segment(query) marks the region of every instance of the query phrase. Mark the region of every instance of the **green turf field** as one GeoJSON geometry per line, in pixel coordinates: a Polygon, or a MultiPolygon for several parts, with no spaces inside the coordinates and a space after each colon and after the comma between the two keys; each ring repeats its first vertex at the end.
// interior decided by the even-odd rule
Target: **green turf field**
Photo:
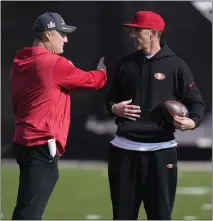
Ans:
{"type": "MultiPolygon", "coordinates": [[[[43,219],[111,219],[111,207],[109,195],[108,182],[106,169],[98,170],[89,170],[73,168],[71,169],[60,169],[60,177],[56,187],[51,197],[43,217],[43,219]]],[[[211,189],[212,185],[211,181],[212,179],[211,172],[179,172],[179,182],[177,196],[173,215],[173,219],[205,219],[212,220],[212,211],[211,207],[212,201],[211,189]]],[[[2,183],[1,188],[2,198],[1,205],[2,219],[10,219],[15,204],[17,188],[18,188],[18,169],[14,167],[10,167],[2,166],[2,175],[1,179],[2,183]]],[[[141,207],[139,219],[146,219],[144,212],[143,205],[141,207]]]]}

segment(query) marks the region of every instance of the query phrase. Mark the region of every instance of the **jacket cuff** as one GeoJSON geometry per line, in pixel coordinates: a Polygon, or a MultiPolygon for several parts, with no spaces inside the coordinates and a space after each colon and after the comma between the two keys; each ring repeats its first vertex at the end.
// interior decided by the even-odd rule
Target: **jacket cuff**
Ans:
{"type": "Polygon", "coordinates": [[[200,124],[200,122],[199,118],[195,116],[188,117],[191,119],[195,122],[195,127],[192,129],[190,130],[193,130],[197,128],[200,124]]]}
{"type": "Polygon", "coordinates": [[[112,111],[114,105],[117,104],[113,102],[109,102],[111,103],[107,105],[107,109],[112,116],[117,116],[113,113],[113,109],[112,111]]]}

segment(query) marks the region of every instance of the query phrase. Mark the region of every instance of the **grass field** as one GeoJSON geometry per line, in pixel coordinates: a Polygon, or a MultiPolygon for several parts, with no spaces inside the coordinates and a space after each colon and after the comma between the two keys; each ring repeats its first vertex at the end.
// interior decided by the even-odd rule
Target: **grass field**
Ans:
{"type": "MultiPolygon", "coordinates": [[[[60,168],[60,178],[54,191],[50,199],[44,214],[43,219],[111,219],[111,205],[110,201],[106,168],[102,167],[101,169],[97,168],[89,169],[85,170],[84,168],[60,168]]],[[[202,172],[198,170],[200,172],[193,172],[179,171],[179,180],[177,194],[174,211],[173,212],[173,219],[177,219],[181,220],[186,219],[212,220],[212,211],[211,207],[212,203],[212,176],[211,172],[202,172]]],[[[11,219],[11,215],[15,204],[16,196],[18,185],[18,169],[13,166],[8,166],[2,165],[1,174],[1,179],[2,183],[1,188],[2,197],[1,206],[2,219],[11,219]]],[[[141,205],[139,219],[146,219],[143,207],[141,205]]]]}

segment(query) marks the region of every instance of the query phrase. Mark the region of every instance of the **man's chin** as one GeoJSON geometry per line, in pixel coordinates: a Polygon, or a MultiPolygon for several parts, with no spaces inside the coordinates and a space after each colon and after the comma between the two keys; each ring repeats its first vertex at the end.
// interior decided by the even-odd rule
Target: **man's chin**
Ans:
{"type": "Polygon", "coordinates": [[[136,50],[141,50],[141,46],[139,45],[134,45],[136,50]]]}
{"type": "Polygon", "coordinates": [[[140,51],[141,49],[141,47],[135,47],[136,51],[140,51]]]}
{"type": "Polygon", "coordinates": [[[54,53],[59,55],[62,54],[63,54],[64,51],[62,50],[60,50],[56,52],[54,53]]]}

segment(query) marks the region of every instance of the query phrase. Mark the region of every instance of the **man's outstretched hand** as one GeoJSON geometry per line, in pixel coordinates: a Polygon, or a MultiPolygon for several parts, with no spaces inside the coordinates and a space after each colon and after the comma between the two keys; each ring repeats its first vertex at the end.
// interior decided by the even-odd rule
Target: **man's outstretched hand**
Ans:
{"type": "Polygon", "coordinates": [[[106,71],[106,67],[104,63],[104,57],[102,57],[99,61],[98,65],[97,66],[97,70],[100,70],[101,69],[105,71],[106,74],[107,69],[106,71]]]}

